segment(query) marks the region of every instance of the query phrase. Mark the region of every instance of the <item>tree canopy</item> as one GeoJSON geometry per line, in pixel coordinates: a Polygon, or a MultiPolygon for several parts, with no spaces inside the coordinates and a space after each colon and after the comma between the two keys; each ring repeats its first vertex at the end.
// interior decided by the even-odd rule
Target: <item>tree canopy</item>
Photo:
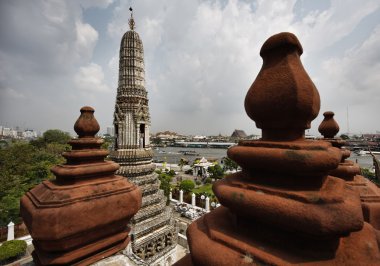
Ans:
{"type": "Polygon", "coordinates": [[[182,190],[186,193],[191,191],[195,188],[195,184],[193,180],[183,180],[182,182],[181,180],[180,186],[179,186],[181,190],[182,190]]]}
{"type": "Polygon", "coordinates": [[[213,166],[210,166],[207,170],[209,173],[211,178],[218,179],[220,179],[224,177],[224,171],[222,167],[218,164],[217,164],[213,166]]]}
{"type": "Polygon", "coordinates": [[[56,144],[67,145],[67,143],[71,138],[70,134],[57,129],[51,129],[43,133],[43,136],[31,141],[30,143],[34,146],[40,148],[46,147],[49,144],[56,144]]]}
{"type": "Polygon", "coordinates": [[[237,163],[228,157],[224,157],[223,160],[223,162],[225,170],[237,170],[239,166],[238,165],[237,163]]]}
{"type": "Polygon", "coordinates": [[[68,134],[57,130],[52,130],[39,139],[34,142],[18,141],[14,141],[0,148],[0,226],[5,226],[11,221],[17,223],[20,221],[19,212],[19,205],[20,199],[24,193],[44,180],[54,178],[53,174],[50,172],[50,168],[55,165],[63,163],[65,160],[61,155],[63,151],[69,149],[69,146],[63,141],[71,138],[68,134]]]}

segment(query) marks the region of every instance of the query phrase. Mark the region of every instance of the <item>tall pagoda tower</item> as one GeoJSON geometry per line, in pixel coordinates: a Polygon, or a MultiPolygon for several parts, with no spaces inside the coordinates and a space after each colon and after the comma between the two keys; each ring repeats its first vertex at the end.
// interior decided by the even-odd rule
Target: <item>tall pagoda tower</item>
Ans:
{"type": "Polygon", "coordinates": [[[160,182],[155,171],[155,166],[152,162],[153,153],[150,146],[149,137],[150,119],[147,92],[145,88],[144,69],[143,45],[139,35],[135,30],[135,23],[133,17],[132,8],[130,8],[131,14],[129,21],[130,30],[124,34],[121,41],[119,59],[119,76],[114,116],[115,139],[114,148],[110,155],[111,159],[120,164],[117,174],[126,177],[130,181],[139,186],[142,191],[142,206],[140,210],[131,221],[132,232],[131,237],[131,246],[127,249],[126,254],[130,259],[140,265],[143,263],[149,265],[163,265],[163,259],[166,263],[175,261],[175,249],[177,242],[177,234],[171,208],[166,206],[166,198],[163,191],[159,189],[160,182]]]}

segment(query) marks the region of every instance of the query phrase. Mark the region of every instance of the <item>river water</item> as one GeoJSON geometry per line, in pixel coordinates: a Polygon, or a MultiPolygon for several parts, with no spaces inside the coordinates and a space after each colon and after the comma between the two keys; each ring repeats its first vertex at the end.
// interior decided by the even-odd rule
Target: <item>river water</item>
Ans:
{"type": "MultiPolygon", "coordinates": [[[[153,159],[158,162],[166,162],[170,164],[178,164],[181,158],[185,158],[189,161],[190,165],[195,159],[199,158],[204,157],[209,160],[214,158],[220,162],[222,158],[227,156],[227,149],[205,148],[194,148],[174,147],[170,147],[160,148],[162,147],[154,149],[154,155],[153,159]],[[193,152],[197,153],[193,155],[186,155],[180,152],[186,152],[193,152]]],[[[362,167],[367,168],[371,168],[373,164],[372,159],[370,155],[359,156],[351,152],[351,157],[348,159],[358,163],[362,167]]],[[[377,158],[380,159],[380,155],[376,155],[377,158]]]]}

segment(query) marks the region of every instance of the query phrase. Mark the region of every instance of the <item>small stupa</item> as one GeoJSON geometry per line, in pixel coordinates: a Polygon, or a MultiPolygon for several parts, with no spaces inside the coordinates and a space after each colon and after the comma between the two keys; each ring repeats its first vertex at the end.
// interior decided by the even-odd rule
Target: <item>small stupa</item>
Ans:
{"type": "Polygon", "coordinates": [[[34,251],[33,258],[36,265],[88,265],[103,258],[111,255],[125,248],[130,241],[129,234],[130,229],[127,225],[133,215],[137,213],[141,205],[141,190],[121,176],[115,175],[115,171],[120,167],[117,163],[110,161],[103,161],[109,151],[100,148],[103,142],[102,138],[94,137],[100,128],[93,114],[95,109],[89,107],[84,107],[80,109],[81,114],[73,127],[79,138],[68,141],[73,150],[62,153],[67,161],[65,165],[57,165],[50,170],[56,175],[56,180],[46,180],[25,194],[21,200],[21,215],[33,239],[34,251]]]}
{"type": "Polygon", "coordinates": [[[342,155],[342,159],[337,168],[328,173],[333,176],[338,177],[347,181],[347,184],[351,185],[355,190],[359,192],[362,205],[364,220],[372,225],[375,229],[380,230],[380,189],[372,182],[361,175],[361,171],[359,165],[348,159],[352,153],[348,149],[344,148],[346,141],[340,138],[336,137],[336,135],[339,131],[339,126],[334,117],[334,113],[330,111],[324,112],[324,119],[321,123],[318,129],[320,133],[324,136],[323,140],[330,142],[335,147],[340,148],[342,155]]]}
{"type": "Polygon", "coordinates": [[[184,265],[342,265],[379,265],[380,257],[379,248],[374,228],[363,220],[359,194],[342,180],[327,174],[341,163],[342,152],[325,141],[305,140],[304,133],[318,114],[320,107],[320,98],[316,88],[303,67],[300,59],[303,49],[296,36],[290,33],[280,33],[269,38],[261,48],[260,54],[264,62],[259,74],[247,93],[245,107],[248,116],[256,122],[256,126],[262,129],[262,139],[242,141],[228,150],[228,156],[242,166],[242,171],[231,175],[214,183],[213,190],[222,206],[201,217],[189,226],[187,234],[191,254],[177,264],[184,265]]]}

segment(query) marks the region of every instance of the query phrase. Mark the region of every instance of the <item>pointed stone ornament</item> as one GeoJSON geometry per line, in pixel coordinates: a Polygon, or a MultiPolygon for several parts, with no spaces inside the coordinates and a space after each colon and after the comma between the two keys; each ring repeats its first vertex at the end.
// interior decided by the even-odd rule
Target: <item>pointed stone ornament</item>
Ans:
{"type": "Polygon", "coordinates": [[[263,45],[259,53],[263,59],[263,65],[256,79],[248,91],[245,100],[245,109],[249,117],[255,121],[257,127],[262,129],[262,140],[295,140],[303,137],[305,129],[310,128],[310,123],[318,114],[320,107],[320,99],[318,91],[303,67],[300,59],[303,49],[296,36],[292,34],[278,34],[269,38],[263,45]]]}
{"type": "Polygon", "coordinates": [[[318,130],[324,137],[325,138],[334,138],[334,137],[339,131],[339,126],[335,120],[334,117],[334,113],[330,111],[326,111],[328,112],[323,113],[324,119],[318,128],[318,130]]]}
{"type": "Polygon", "coordinates": [[[74,129],[80,138],[87,137],[92,138],[97,134],[100,129],[100,127],[95,117],[94,116],[94,110],[92,107],[86,106],[80,109],[81,114],[80,116],[74,125],[74,129]]]}
{"type": "Polygon", "coordinates": [[[355,190],[360,194],[364,220],[372,225],[377,231],[380,237],[380,189],[372,182],[361,175],[361,171],[359,165],[348,159],[351,153],[348,149],[344,148],[346,141],[334,136],[339,132],[339,124],[333,119],[334,113],[330,111],[324,113],[324,119],[319,127],[319,132],[324,136],[324,140],[330,142],[335,147],[340,148],[342,155],[342,159],[337,168],[330,171],[329,174],[342,179],[355,190]]]}
{"type": "Polygon", "coordinates": [[[243,141],[228,150],[228,156],[241,166],[243,170],[214,183],[213,190],[221,206],[192,223],[186,231],[191,254],[176,265],[247,265],[375,265],[379,263],[380,255],[375,232],[372,226],[363,222],[359,195],[342,180],[329,175],[329,172],[337,167],[342,157],[341,151],[325,141],[310,141],[305,139],[304,133],[319,112],[320,100],[318,92],[302,65],[300,58],[303,49],[296,36],[290,33],[280,33],[269,38],[264,44],[260,53],[264,61],[261,70],[248,92],[245,101],[246,112],[262,130],[262,139],[254,141],[243,141]]]}
{"type": "Polygon", "coordinates": [[[141,190],[121,176],[114,175],[119,167],[118,163],[103,160],[108,154],[107,150],[100,149],[103,140],[94,136],[99,130],[99,125],[94,116],[94,109],[90,107],[82,107],[80,116],[73,127],[80,138],[69,141],[72,151],[62,153],[68,162],[63,165],[57,165],[50,170],[56,175],[56,180],[46,180],[25,194],[21,200],[21,215],[33,239],[34,251],[33,258],[36,265],[88,265],[103,258],[111,255],[125,248],[130,240],[128,235],[130,230],[127,225],[132,216],[137,212],[141,205],[141,190]]]}

